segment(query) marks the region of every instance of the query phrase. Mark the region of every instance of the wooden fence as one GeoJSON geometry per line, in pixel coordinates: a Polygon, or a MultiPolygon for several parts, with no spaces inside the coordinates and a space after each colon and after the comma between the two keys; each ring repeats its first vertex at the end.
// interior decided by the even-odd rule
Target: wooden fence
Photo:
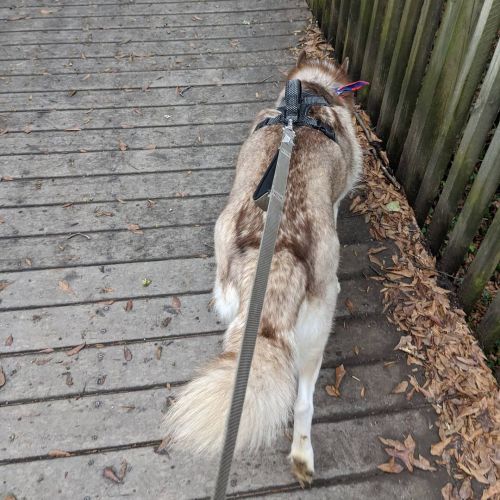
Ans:
{"type": "MultiPolygon", "coordinates": [[[[425,227],[431,248],[439,258],[439,268],[453,275],[462,265],[480,226],[484,226],[500,185],[500,126],[492,133],[497,123],[500,106],[500,43],[496,44],[500,21],[500,0],[309,0],[309,5],[340,60],[348,56],[350,60],[350,78],[369,80],[372,84],[359,94],[359,99],[369,113],[379,135],[384,139],[393,170],[404,187],[420,225],[425,227]]],[[[494,217],[489,216],[487,232],[459,287],[459,294],[465,310],[470,312],[500,263],[500,216],[499,209],[494,217]]],[[[478,329],[485,346],[491,349],[500,338],[500,293],[497,293],[478,329]]]]}

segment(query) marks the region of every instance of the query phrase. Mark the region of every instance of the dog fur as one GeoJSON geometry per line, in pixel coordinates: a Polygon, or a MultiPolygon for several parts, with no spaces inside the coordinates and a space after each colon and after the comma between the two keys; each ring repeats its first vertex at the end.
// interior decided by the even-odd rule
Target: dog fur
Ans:
{"type": "MultiPolygon", "coordinates": [[[[340,201],[353,187],[361,170],[362,158],[353,123],[351,97],[338,97],[332,88],[346,83],[346,69],[325,61],[309,60],[302,53],[287,79],[301,79],[303,89],[324,97],[330,107],[312,107],[311,115],[330,125],[336,134],[336,142],[310,127],[297,128],[282,219],[270,272],[268,287],[237,441],[237,451],[252,451],[264,446],[270,446],[286,427],[290,417],[294,419],[293,441],[290,456],[293,472],[301,483],[311,482],[315,467],[310,433],[313,410],[313,392],[322,361],[323,351],[331,330],[338,292],[339,241],[336,230],[336,217],[340,201]]],[[[281,125],[274,125],[255,130],[255,126],[266,117],[276,115],[276,109],[265,109],[258,114],[249,137],[242,146],[237,163],[235,181],[226,206],[218,218],[215,229],[215,250],[217,267],[214,295],[217,312],[229,325],[225,334],[223,352],[180,391],[163,423],[171,445],[198,454],[214,455],[221,451],[237,362],[266,214],[252,202],[252,194],[279,146],[282,134],[281,125]]],[[[279,104],[284,94],[284,89],[277,100],[279,104]]]]}

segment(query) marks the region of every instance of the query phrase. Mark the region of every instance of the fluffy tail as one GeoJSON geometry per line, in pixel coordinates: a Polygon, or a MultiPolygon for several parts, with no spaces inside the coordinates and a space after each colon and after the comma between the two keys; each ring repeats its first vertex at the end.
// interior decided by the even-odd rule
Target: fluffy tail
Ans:
{"type": "MultiPolygon", "coordinates": [[[[164,429],[169,439],[169,447],[185,450],[194,453],[212,455],[221,452],[232,393],[238,353],[226,351],[204,369],[202,373],[181,390],[164,421],[164,429]]],[[[295,397],[295,379],[291,349],[282,347],[264,337],[258,336],[239,430],[236,449],[255,450],[262,446],[270,445],[287,424],[295,397]]]]}

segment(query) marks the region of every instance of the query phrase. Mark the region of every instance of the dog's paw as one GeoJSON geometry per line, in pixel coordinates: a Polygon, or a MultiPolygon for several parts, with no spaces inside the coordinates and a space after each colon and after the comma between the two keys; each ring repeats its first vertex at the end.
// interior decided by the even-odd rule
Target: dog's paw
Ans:
{"type": "Polygon", "coordinates": [[[302,458],[292,457],[292,472],[297,479],[303,489],[304,488],[312,484],[313,477],[314,473],[314,469],[307,464],[302,458]]]}

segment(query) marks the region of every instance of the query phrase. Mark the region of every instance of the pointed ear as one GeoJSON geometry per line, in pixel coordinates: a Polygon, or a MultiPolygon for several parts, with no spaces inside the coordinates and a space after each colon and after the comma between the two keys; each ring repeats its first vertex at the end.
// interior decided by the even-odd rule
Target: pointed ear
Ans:
{"type": "Polygon", "coordinates": [[[306,63],[307,59],[307,55],[305,50],[302,50],[298,57],[296,64],[296,67],[299,67],[306,63]]]}
{"type": "Polygon", "coordinates": [[[349,64],[349,58],[347,57],[345,57],[340,67],[341,70],[346,74],[348,74],[349,64]]]}

